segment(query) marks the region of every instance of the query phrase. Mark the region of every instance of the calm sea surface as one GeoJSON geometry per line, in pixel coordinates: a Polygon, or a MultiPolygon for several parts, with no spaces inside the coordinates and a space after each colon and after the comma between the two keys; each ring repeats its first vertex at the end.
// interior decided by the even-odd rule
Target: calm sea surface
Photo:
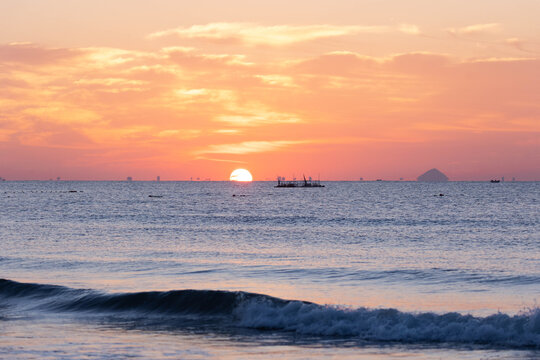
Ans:
{"type": "Polygon", "coordinates": [[[453,182],[441,184],[406,182],[327,182],[325,188],[276,189],[273,182],[236,183],[220,182],[0,182],[0,358],[162,358],[207,359],[322,358],[367,359],[376,358],[535,359],[540,357],[540,182],[453,182]]]}

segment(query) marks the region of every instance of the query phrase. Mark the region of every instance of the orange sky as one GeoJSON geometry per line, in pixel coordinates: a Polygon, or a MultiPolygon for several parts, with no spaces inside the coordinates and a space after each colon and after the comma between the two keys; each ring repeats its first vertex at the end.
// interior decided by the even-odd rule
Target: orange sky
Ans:
{"type": "Polygon", "coordinates": [[[225,180],[236,167],[249,168],[256,181],[305,173],[331,180],[386,179],[411,179],[436,166],[454,180],[483,180],[501,177],[540,181],[540,21],[540,2],[535,0],[449,0],[219,1],[159,1],[5,0],[0,3],[0,176],[9,179],[123,179],[150,180],[160,175],[162,180],[202,179],[225,180]]]}

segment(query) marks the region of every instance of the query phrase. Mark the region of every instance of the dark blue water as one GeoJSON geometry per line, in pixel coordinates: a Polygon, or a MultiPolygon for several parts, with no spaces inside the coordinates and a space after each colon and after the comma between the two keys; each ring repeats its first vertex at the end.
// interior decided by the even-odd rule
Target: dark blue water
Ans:
{"type": "Polygon", "coordinates": [[[461,182],[438,184],[399,182],[328,182],[325,188],[299,189],[275,189],[273,183],[179,182],[0,182],[0,313],[1,355],[16,358],[144,357],[149,358],[263,358],[267,357],[308,358],[332,356],[358,358],[413,356],[417,358],[492,358],[538,357],[540,349],[540,314],[537,303],[540,296],[540,183],[485,183],[461,182]]]}

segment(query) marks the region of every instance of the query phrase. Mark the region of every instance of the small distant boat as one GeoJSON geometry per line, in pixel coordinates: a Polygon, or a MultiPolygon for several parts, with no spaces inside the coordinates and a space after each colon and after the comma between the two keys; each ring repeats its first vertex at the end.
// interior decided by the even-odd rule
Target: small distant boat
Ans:
{"type": "Polygon", "coordinates": [[[312,180],[312,178],[306,179],[305,174],[303,177],[303,181],[301,180],[297,181],[297,180],[288,181],[284,178],[280,177],[277,178],[278,184],[274,187],[279,188],[295,188],[299,187],[303,188],[320,187],[325,187],[325,185],[320,184],[320,180],[312,180]]]}
{"type": "Polygon", "coordinates": [[[500,180],[494,179],[490,180],[491,183],[500,183],[500,180]]]}

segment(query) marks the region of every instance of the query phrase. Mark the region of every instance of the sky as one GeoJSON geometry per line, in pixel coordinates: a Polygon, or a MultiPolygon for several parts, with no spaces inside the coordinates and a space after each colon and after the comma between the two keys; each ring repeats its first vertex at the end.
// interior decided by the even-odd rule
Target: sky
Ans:
{"type": "Polygon", "coordinates": [[[136,180],[174,180],[199,179],[226,180],[235,168],[247,168],[256,180],[273,180],[278,176],[312,176],[327,180],[413,179],[431,168],[438,168],[452,180],[486,180],[497,178],[540,181],[540,0],[341,0],[251,1],[246,0],[152,1],[130,0],[1,0],[0,5],[0,177],[8,179],[122,180],[129,176],[136,180]]]}

